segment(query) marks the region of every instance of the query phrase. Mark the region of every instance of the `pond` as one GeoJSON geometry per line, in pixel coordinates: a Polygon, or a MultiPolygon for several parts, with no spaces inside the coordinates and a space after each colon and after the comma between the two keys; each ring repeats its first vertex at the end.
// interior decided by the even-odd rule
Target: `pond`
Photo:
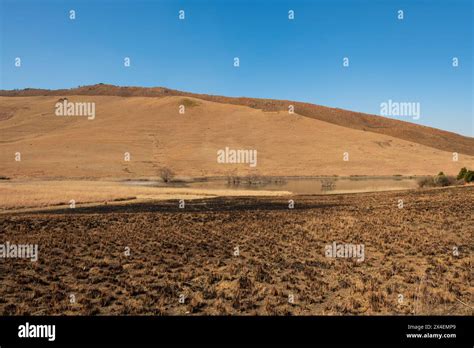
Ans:
{"type": "Polygon", "coordinates": [[[127,184],[161,187],[186,187],[199,189],[250,190],[289,191],[295,194],[331,194],[401,190],[413,189],[417,188],[417,178],[397,176],[389,177],[372,177],[364,176],[362,177],[333,177],[289,178],[262,178],[249,180],[244,178],[231,182],[226,178],[217,178],[188,182],[182,182],[167,184],[155,181],[131,181],[127,184]]]}

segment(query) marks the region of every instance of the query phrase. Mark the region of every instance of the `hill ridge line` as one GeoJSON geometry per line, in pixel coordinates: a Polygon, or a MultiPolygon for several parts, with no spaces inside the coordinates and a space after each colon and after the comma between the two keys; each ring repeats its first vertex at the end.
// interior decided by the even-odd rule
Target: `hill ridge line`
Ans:
{"type": "Polygon", "coordinates": [[[55,90],[30,88],[19,90],[0,90],[0,96],[9,97],[54,96],[80,95],[99,96],[140,97],[155,97],[176,96],[189,97],[218,103],[244,106],[268,112],[274,111],[288,111],[289,105],[293,105],[295,114],[311,118],[349,128],[386,135],[431,147],[440,150],[470,155],[474,155],[474,138],[461,135],[451,132],[405,121],[388,118],[381,116],[301,102],[273,99],[242,97],[231,97],[185,92],[164,87],[148,87],[118,86],[106,84],[96,84],[67,89],[59,89],[55,90]]]}

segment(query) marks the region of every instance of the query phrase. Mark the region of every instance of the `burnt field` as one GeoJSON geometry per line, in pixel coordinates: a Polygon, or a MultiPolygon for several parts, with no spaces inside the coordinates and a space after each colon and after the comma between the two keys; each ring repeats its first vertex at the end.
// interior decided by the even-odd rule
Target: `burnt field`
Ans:
{"type": "Polygon", "coordinates": [[[473,315],[471,278],[474,187],[322,196],[218,198],[188,201],[182,210],[176,201],[93,207],[41,212],[0,214],[0,243],[38,244],[38,259],[0,258],[0,314],[76,315],[227,315],[285,315],[418,314],[473,315]],[[351,257],[326,257],[326,246],[334,244],[364,245],[364,260],[351,257]],[[287,207],[290,199],[294,200],[294,210],[287,207]]]}

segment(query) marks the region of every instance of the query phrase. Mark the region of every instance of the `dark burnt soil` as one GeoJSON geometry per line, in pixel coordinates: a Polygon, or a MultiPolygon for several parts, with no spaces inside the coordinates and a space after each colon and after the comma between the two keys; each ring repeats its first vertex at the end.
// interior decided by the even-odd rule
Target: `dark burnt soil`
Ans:
{"type": "Polygon", "coordinates": [[[190,201],[180,210],[177,201],[70,209],[51,212],[0,215],[0,243],[39,244],[39,258],[36,263],[26,259],[0,258],[0,315],[77,314],[81,315],[116,314],[172,315],[183,314],[260,314],[264,315],[357,314],[473,314],[472,305],[471,269],[474,187],[406,192],[389,192],[351,195],[294,197],[295,209],[288,209],[288,198],[225,198],[190,201]],[[330,258],[325,256],[325,246],[334,243],[364,244],[364,261],[358,262],[352,258],[330,258]],[[403,199],[404,207],[399,209],[399,199],[403,199]]]}

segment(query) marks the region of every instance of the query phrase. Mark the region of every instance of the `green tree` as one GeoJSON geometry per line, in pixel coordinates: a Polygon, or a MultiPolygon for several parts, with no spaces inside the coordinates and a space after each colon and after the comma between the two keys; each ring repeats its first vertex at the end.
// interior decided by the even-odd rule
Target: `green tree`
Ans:
{"type": "Polygon", "coordinates": [[[460,171],[458,175],[457,174],[457,179],[460,180],[460,179],[464,179],[465,176],[468,171],[466,167],[463,167],[460,171]]]}
{"type": "Polygon", "coordinates": [[[465,182],[469,183],[470,182],[474,182],[474,171],[469,171],[471,170],[467,171],[464,177],[465,182]]]}

